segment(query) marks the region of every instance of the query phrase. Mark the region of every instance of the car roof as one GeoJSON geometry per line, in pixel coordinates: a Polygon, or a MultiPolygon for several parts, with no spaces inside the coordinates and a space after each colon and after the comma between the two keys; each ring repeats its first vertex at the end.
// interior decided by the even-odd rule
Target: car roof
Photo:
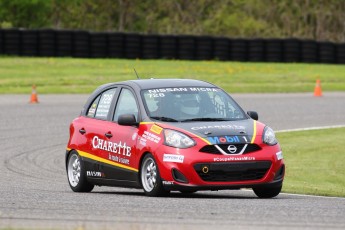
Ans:
{"type": "Polygon", "coordinates": [[[190,79],[154,79],[150,78],[152,79],[147,79],[129,80],[120,82],[116,82],[104,84],[98,87],[90,96],[87,103],[88,103],[105,90],[118,86],[129,86],[133,88],[137,93],[141,91],[146,89],[165,88],[189,87],[216,87],[216,86],[212,84],[205,81],[190,79]]]}
{"type": "Polygon", "coordinates": [[[116,82],[104,84],[98,87],[89,97],[87,101],[84,106],[83,110],[81,114],[85,115],[87,109],[96,97],[105,90],[109,89],[113,87],[121,86],[128,86],[134,89],[138,94],[142,90],[148,89],[163,88],[167,88],[190,87],[217,87],[210,83],[203,81],[191,79],[139,79],[137,80],[129,80],[120,82],[116,82]]]}
{"type": "Polygon", "coordinates": [[[138,80],[130,80],[121,82],[113,83],[115,84],[119,84],[128,85],[136,88],[143,89],[161,88],[182,87],[215,87],[213,84],[203,81],[191,79],[140,79],[138,80]]]}

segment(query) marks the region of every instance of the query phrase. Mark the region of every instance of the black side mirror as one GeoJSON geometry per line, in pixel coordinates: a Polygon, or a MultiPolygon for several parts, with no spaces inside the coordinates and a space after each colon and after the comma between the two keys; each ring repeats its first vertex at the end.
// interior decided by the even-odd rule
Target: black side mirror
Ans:
{"type": "Polygon", "coordinates": [[[258,120],[258,113],[254,111],[247,111],[247,113],[252,119],[257,120],[258,120]]]}
{"type": "Polygon", "coordinates": [[[118,117],[118,123],[119,125],[128,126],[137,126],[138,124],[134,115],[135,114],[123,114],[118,117]]]}

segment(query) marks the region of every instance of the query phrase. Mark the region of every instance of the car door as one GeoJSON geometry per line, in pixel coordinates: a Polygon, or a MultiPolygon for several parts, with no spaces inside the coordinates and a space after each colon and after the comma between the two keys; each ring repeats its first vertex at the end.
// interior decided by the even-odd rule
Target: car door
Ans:
{"type": "Polygon", "coordinates": [[[125,114],[133,114],[138,122],[140,117],[138,106],[137,99],[134,93],[128,88],[122,88],[117,100],[117,101],[112,120],[112,124],[107,131],[113,135],[107,139],[114,144],[112,144],[112,150],[108,152],[108,159],[113,162],[116,167],[109,168],[107,171],[111,173],[113,179],[122,181],[122,183],[130,183],[126,185],[128,185],[132,182],[138,183],[138,162],[137,151],[136,147],[138,136],[138,127],[134,126],[122,126],[117,123],[119,116],[125,114]]]}
{"type": "Polygon", "coordinates": [[[106,178],[110,175],[105,174],[103,170],[103,166],[108,158],[108,154],[107,151],[109,146],[108,141],[112,134],[109,131],[114,124],[110,121],[112,117],[112,113],[115,103],[114,99],[118,88],[110,88],[97,95],[88,108],[85,116],[79,117],[75,123],[79,133],[78,149],[81,151],[84,158],[85,165],[88,177],[96,179],[99,178],[106,178]]]}

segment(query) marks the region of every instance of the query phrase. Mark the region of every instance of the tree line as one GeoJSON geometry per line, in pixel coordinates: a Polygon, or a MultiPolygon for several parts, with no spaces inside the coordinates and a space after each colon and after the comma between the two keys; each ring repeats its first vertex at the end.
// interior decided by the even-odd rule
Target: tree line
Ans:
{"type": "Polygon", "coordinates": [[[0,0],[0,28],[18,28],[39,29],[43,28],[64,29],[83,29],[93,31],[131,32],[149,34],[181,34],[204,35],[249,38],[292,38],[311,39],[319,41],[345,42],[345,0],[340,0],[0,0]]]}

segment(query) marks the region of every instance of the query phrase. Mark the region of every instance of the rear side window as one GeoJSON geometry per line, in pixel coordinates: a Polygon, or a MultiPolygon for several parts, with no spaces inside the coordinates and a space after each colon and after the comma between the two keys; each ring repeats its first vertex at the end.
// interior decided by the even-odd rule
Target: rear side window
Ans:
{"type": "Polygon", "coordinates": [[[87,116],[90,117],[94,117],[95,115],[98,103],[101,96],[98,96],[92,103],[88,111],[87,116]]]}
{"type": "Polygon", "coordinates": [[[87,116],[89,117],[93,117],[95,118],[104,120],[107,119],[109,112],[112,100],[115,94],[116,90],[117,89],[110,89],[104,92],[95,99],[92,103],[88,111],[87,116]]]}

